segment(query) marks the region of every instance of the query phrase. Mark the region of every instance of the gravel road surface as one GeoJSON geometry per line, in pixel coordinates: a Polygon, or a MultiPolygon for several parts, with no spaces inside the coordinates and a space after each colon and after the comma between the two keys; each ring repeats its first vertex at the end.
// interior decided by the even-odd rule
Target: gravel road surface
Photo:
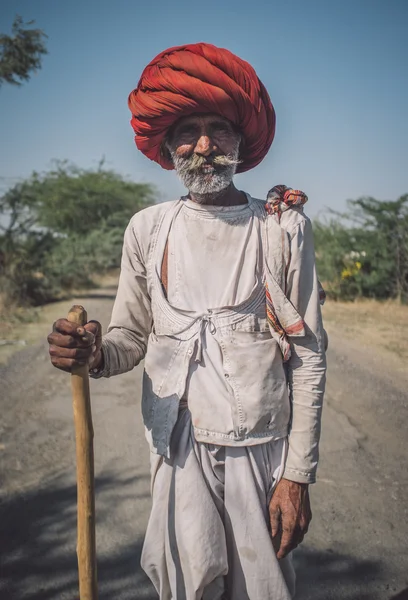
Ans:
{"type": "MultiPolygon", "coordinates": [[[[303,546],[295,553],[298,575],[298,600],[401,600],[408,597],[408,473],[407,465],[408,373],[390,357],[378,356],[373,349],[342,334],[341,327],[332,322],[328,327],[330,337],[328,386],[324,413],[319,482],[312,487],[313,524],[303,546]]],[[[76,499],[73,428],[69,376],[54,369],[49,362],[45,337],[47,327],[38,342],[19,351],[0,370],[1,385],[0,454],[1,495],[0,512],[0,600],[72,600],[78,597],[75,547],[76,529],[76,499]]],[[[157,596],[138,565],[150,504],[148,451],[140,418],[141,368],[116,378],[91,382],[95,438],[98,565],[100,600],[156,600],[157,596]]],[[[114,296],[114,289],[107,289],[75,300],[86,305],[90,318],[99,318],[107,326],[114,296]]],[[[52,319],[67,314],[70,302],[53,307],[52,319]]]]}

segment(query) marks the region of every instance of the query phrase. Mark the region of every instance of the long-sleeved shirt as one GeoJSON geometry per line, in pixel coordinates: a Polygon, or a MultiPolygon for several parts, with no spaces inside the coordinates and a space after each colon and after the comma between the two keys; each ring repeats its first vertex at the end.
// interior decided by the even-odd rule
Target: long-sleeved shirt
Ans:
{"type": "MultiPolygon", "coordinates": [[[[191,306],[177,306],[177,266],[169,255],[169,299],[165,295],[160,281],[161,265],[167,240],[171,254],[171,241],[187,209],[195,210],[183,200],[156,206],[140,212],[131,221],[125,235],[120,282],[109,331],[103,340],[104,370],[100,375],[108,376],[129,370],[145,357],[145,365],[142,406],[147,435],[153,451],[166,455],[181,399],[187,397],[190,406],[196,439],[227,445],[254,445],[289,435],[289,449],[284,476],[295,481],[314,482],[317,464],[321,412],[325,379],[325,355],[311,226],[301,209],[292,209],[283,214],[280,224],[266,215],[262,202],[248,196],[249,206],[229,210],[240,214],[243,239],[247,236],[250,261],[244,270],[237,259],[232,266],[238,275],[235,287],[227,285],[212,298],[220,303],[223,292],[227,306],[210,307],[211,294],[192,310],[191,306]],[[282,325],[297,318],[305,325],[290,337],[291,358],[284,364],[282,352],[287,341],[269,328],[265,308],[265,280],[282,325]],[[210,339],[213,357],[218,350],[217,379],[211,376],[205,393],[205,353],[210,339]],[[190,397],[191,370],[195,363],[200,370],[199,389],[204,392],[190,397]],[[215,391],[220,369],[225,385],[221,386],[218,405],[215,391]]],[[[222,253],[222,229],[228,220],[221,217],[223,210],[213,220],[213,234],[222,253]]],[[[194,274],[194,263],[200,269],[195,257],[186,252],[182,259],[192,261],[189,273],[194,274]]],[[[246,255],[241,241],[241,262],[246,255]]]]}

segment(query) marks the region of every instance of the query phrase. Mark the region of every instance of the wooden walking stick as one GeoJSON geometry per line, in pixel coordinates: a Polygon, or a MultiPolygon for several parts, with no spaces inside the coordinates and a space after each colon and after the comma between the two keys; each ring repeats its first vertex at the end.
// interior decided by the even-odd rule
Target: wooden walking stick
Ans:
{"type": "MultiPolygon", "coordinates": [[[[86,365],[73,368],[71,378],[76,445],[77,481],[77,548],[80,600],[97,600],[98,596],[97,583],[95,529],[94,457],[93,450],[93,430],[90,397],[88,367],[86,365]]],[[[87,313],[81,305],[74,305],[69,312],[68,321],[83,326],[87,321],[87,313]]]]}

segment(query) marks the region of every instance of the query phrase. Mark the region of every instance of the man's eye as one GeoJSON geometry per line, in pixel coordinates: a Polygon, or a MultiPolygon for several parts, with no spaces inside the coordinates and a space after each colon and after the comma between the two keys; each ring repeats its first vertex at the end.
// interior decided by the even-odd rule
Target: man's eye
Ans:
{"type": "Polygon", "coordinates": [[[197,135],[198,132],[194,129],[190,128],[185,128],[175,132],[175,138],[178,139],[183,138],[190,139],[197,135]]]}
{"type": "Polygon", "coordinates": [[[186,132],[176,136],[174,139],[174,143],[176,146],[185,145],[190,145],[194,143],[195,139],[194,134],[186,132]]]}
{"type": "Polygon", "coordinates": [[[191,132],[187,131],[180,133],[177,137],[180,139],[190,139],[194,137],[194,134],[191,132]]]}
{"type": "Polygon", "coordinates": [[[219,135],[231,135],[232,133],[231,129],[226,125],[220,125],[222,126],[218,126],[213,130],[212,134],[216,136],[219,135]]]}

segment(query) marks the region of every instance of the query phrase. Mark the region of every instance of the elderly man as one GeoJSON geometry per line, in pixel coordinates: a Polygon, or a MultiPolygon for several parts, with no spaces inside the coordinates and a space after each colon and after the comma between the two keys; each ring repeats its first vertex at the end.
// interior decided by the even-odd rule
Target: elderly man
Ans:
{"type": "Polygon", "coordinates": [[[125,233],[120,281],[109,330],[102,338],[99,322],[88,322],[84,330],[60,319],[49,336],[51,360],[56,367],[69,371],[75,364],[89,363],[92,377],[109,377],[131,370],[144,359],[142,412],[150,448],[153,504],[142,555],[142,566],[153,582],[162,600],[288,600],[294,595],[294,575],[290,552],[302,541],[311,520],[308,485],[315,481],[325,376],[325,352],[311,226],[302,209],[306,195],[279,185],[271,190],[266,203],[234,187],[233,174],[253,168],[264,158],[274,138],[275,114],[267,92],[250,65],[228,51],[203,43],[172,48],[161,53],[147,66],[129,100],[137,148],[166,169],[175,169],[189,193],[180,199],[145,209],[133,216],[125,233]]]}

